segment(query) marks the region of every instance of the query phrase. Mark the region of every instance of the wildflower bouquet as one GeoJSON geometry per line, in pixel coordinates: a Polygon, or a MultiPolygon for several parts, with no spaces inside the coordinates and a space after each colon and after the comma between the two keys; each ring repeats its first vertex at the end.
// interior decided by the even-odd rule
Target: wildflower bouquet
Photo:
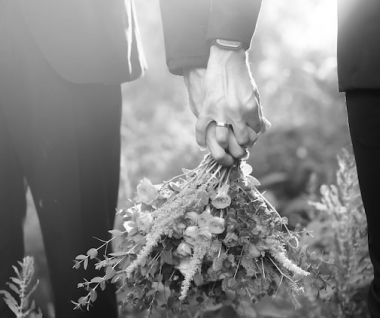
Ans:
{"type": "Polygon", "coordinates": [[[107,281],[119,284],[120,290],[124,292],[122,301],[138,309],[166,308],[173,311],[192,305],[202,305],[219,304],[228,300],[237,305],[244,299],[254,302],[266,295],[273,295],[282,283],[287,288],[291,297],[302,291],[305,278],[319,275],[308,261],[306,247],[299,246],[298,241],[300,233],[291,231],[286,226],[287,220],[279,215],[274,208],[256,188],[259,184],[255,178],[251,176],[252,168],[243,161],[236,162],[233,167],[223,167],[207,155],[195,170],[183,170],[183,174],[159,185],[154,185],[147,179],[142,180],[137,188],[138,197],[134,200],[131,208],[119,212],[124,220],[125,231],[111,230],[112,239],[103,242],[102,246],[90,249],[86,255],[77,255],[74,267],[87,266],[89,259],[97,259],[96,267],[105,269],[105,275],[80,284],[89,293],[75,302],[76,308],[87,307],[95,300],[97,288],[104,289],[107,281]],[[105,255],[104,259],[97,258],[98,250],[115,239],[119,239],[120,243],[115,252],[105,255]]]}

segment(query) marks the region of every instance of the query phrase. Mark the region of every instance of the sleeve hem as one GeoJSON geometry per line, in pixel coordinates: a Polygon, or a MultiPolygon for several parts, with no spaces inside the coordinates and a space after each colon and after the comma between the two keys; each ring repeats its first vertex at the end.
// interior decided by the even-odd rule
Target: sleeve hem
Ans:
{"type": "Polygon", "coordinates": [[[179,75],[182,76],[183,74],[183,69],[186,68],[207,68],[207,64],[208,62],[209,56],[192,56],[190,57],[179,57],[168,60],[167,63],[170,72],[175,75],[179,75]]]}

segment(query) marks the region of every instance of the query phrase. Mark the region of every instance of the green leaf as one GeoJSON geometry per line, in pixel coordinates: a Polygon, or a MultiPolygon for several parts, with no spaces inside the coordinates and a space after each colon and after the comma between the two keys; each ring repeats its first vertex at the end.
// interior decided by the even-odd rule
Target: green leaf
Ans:
{"type": "MultiPolygon", "coordinates": [[[[21,275],[17,267],[13,265],[14,266],[12,266],[17,276],[21,278],[21,275]]],[[[22,267],[22,262],[21,265],[22,267]]]]}
{"type": "Polygon", "coordinates": [[[87,269],[88,265],[88,258],[84,259],[84,261],[83,266],[85,270],[87,269]]]}
{"type": "Polygon", "coordinates": [[[156,292],[156,290],[154,289],[152,289],[146,293],[146,295],[147,297],[155,294],[156,292]]]}
{"type": "Polygon", "coordinates": [[[15,306],[14,303],[9,300],[10,299],[5,298],[4,300],[5,302],[11,310],[16,316],[16,317],[20,317],[20,313],[18,307],[15,306]]]}
{"type": "Polygon", "coordinates": [[[15,305],[13,306],[18,306],[18,304],[14,297],[8,292],[3,290],[0,290],[0,294],[4,294],[5,295],[5,299],[4,300],[6,299],[12,303],[15,305]]]}
{"type": "Polygon", "coordinates": [[[172,253],[168,251],[164,250],[163,250],[161,254],[161,260],[166,263],[170,265],[174,265],[175,264],[173,260],[172,253]]]}
{"type": "Polygon", "coordinates": [[[247,179],[248,179],[251,185],[257,187],[255,186],[260,186],[261,184],[256,178],[250,175],[247,175],[247,179]]]}
{"type": "Polygon", "coordinates": [[[91,289],[90,294],[90,298],[92,302],[95,302],[97,298],[97,293],[95,289],[91,289]]]}
{"type": "Polygon", "coordinates": [[[170,181],[169,186],[172,190],[176,192],[180,192],[182,190],[176,183],[172,182],[171,183],[170,181]]]}
{"type": "Polygon", "coordinates": [[[117,229],[115,229],[107,231],[114,236],[120,236],[124,234],[123,232],[117,229]]]}
{"type": "Polygon", "coordinates": [[[158,274],[156,277],[156,281],[159,282],[161,282],[163,278],[163,275],[162,274],[158,274]]]}
{"type": "Polygon", "coordinates": [[[140,245],[145,245],[146,243],[146,238],[142,235],[138,234],[140,235],[136,235],[133,239],[135,242],[136,243],[140,245]]]}
{"type": "Polygon", "coordinates": [[[78,303],[82,306],[85,306],[87,304],[87,300],[86,297],[83,296],[78,299],[78,303]]]}
{"type": "Polygon", "coordinates": [[[81,254],[77,256],[74,258],[77,260],[83,260],[87,258],[88,256],[81,254]]]}
{"type": "Polygon", "coordinates": [[[19,295],[20,293],[19,289],[13,284],[11,283],[7,283],[7,284],[11,290],[12,290],[17,294],[19,295]]]}
{"type": "Polygon", "coordinates": [[[133,236],[138,233],[138,229],[136,228],[131,229],[128,233],[128,237],[133,236]]]}
{"type": "Polygon", "coordinates": [[[23,283],[20,279],[13,277],[9,278],[16,284],[20,286],[24,284],[23,283]]]}
{"type": "Polygon", "coordinates": [[[91,279],[91,282],[94,283],[100,283],[104,281],[104,278],[100,277],[95,277],[91,279]]]}
{"type": "Polygon", "coordinates": [[[89,259],[94,259],[98,254],[98,253],[97,249],[93,248],[92,248],[88,250],[87,253],[87,255],[91,258],[89,259]]]}
{"type": "Polygon", "coordinates": [[[107,280],[112,278],[116,273],[115,269],[112,267],[107,267],[105,277],[107,280]]]}
{"type": "Polygon", "coordinates": [[[119,257],[124,256],[130,254],[126,251],[117,251],[119,252],[115,252],[108,254],[111,256],[115,257],[119,257]]]}

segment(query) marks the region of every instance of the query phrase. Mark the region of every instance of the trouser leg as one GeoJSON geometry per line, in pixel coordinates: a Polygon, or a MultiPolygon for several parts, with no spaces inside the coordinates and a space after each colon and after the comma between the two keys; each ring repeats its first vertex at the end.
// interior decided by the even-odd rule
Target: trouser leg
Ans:
{"type": "Polygon", "coordinates": [[[21,31],[21,35],[13,42],[9,53],[0,66],[0,98],[3,112],[9,131],[10,139],[16,152],[34,199],[41,227],[51,279],[56,313],[56,318],[101,318],[106,317],[113,318],[117,316],[115,289],[111,284],[101,293],[90,312],[74,311],[72,302],[84,295],[84,291],[76,287],[81,281],[103,274],[90,266],[86,271],[72,269],[75,256],[86,252],[89,248],[98,246],[99,242],[96,238],[105,239],[109,237],[108,229],[112,229],[116,206],[119,178],[121,95],[120,85],[86,84],[74,84],[64,80],[52,70],[29,37],[21,31]]]}
{"type": "Polygon", "coordinates": [[[360,189],[367,218],[368,228],[368,239],[369,251],[374,270],[374,278],[370,290],[368,301],[369,310],[372,318],[376,318],[380,317],[380,233],[379,229],[380,221],[380,209],[378,201],[380,194],[380,188],[379,184],[380,176],[380,90],[355,90],[346,93],[348,116],[350,131],[357,167],[360,189]]]}
{"type": "MultiPolygon", "coordinates": [[[[10,282],[10,277],[15,277],[15,273],[12,267],[22,260],[24,254],[23,221],[26,210],[25,190],[23,174],[17,156],[9,138],[9,134],[5,123],[0,100],[0,252],[1,256],[0,275],[0,290],[4,290],[8,289],[5,283],[10,282]]],[[[0,317],[5,318],[13,318],[14,314],[8,308],[3,300],[3,295],[0,295],[0,317]]]]}

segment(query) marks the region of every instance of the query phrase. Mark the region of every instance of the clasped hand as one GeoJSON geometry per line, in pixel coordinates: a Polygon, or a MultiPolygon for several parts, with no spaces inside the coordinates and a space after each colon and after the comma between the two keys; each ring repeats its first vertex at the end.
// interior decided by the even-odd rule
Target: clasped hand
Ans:
{"type": "Polygon", "coordinates": [[[201,68],[185,69],[184,78],[189,94],[190,107],[197,118],[196,129],[196,139],[199,146],[203,148],[208,148],[213,158],[220,163],[226,166],[232,166],[236,159],[241,159],[247,156],[247,149],[253,146],[257,139],[259,134],[264,133],[270,124],[263,115],[258,91],[246,61],[246,54],[244,50],[234,51],[224,50],[212,45],[207,69],[201,68]],[[216,126],[216,122],[227,123],[229,127],[216,126]]]}

